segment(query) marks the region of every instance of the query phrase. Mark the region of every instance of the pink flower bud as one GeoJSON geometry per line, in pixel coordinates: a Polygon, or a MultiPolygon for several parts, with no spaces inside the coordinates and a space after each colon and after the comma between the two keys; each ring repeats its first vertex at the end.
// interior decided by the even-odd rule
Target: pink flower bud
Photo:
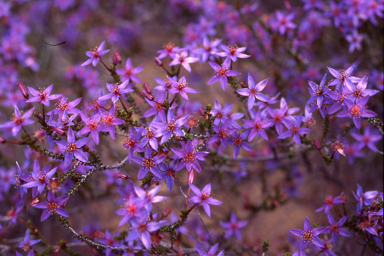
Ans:
{"type": "Polygon", "coordinates": [[[194,171],[193,168],[189,174],[188,183],[193,183],[194,179],[194,171]]]}
{"type": "Polygon", "coordinates": [[[117,176],[115,177],[125,180],[129,179],[128,178],[128,176],[124,174],[119,173],[115,175],[117,176]]]}
{"type": "Polygon", "coordinates": [[[162,61],[158,58],[156,56],[155,61],[155,62],[158,66],[162,66],[163,65],[162,61]]]}
{"type": "Polygon", "coordinates": [[[20,90],[22,94],[25,99],[29,99],[29,95],[26,89],[24,84],[23,83],[19,81],[18,84],[20,90]]]}
{"type": "Polygon", "coordinates": [[[145,92],[142,92],[143,95],[148,99],[152,101],[153,100],[153,96],[145,92]]]}
{"type": "Polygon", "coordinates": [[[53,130],[59,134],[62,135],[64,135],[64,131],[61,129],[57,127],[51,127],[52,129],[53,130]]]}
{"type": "Polygon", "coordinates": [[[0,143],[4,144],[6,141],[4,138],[0,137],[0,143]]]}
{"type": "Polygon", "coordinates": [[[205,116],[204,110],[200,109],[199,110],[201,116],[205,116]]]}
{"type": "Polygon", "coordinates": [[[144,83],[143,86],[146,92],[150,94],[151,94],[151,91],[148,85],[146,84],[148,83],[144,83]]]}
{"type": "Polygon", "coordinates": [[[118,51],[115,50],[115,52],[112,58],[113,65],[115,66],[120,63],[122,62],[122,60],[120,54],[119,55],[118,51]]]}
{"type": "Polygon", "coordinates": [[[34,201],[33,199],[30,205],[32,206],[40,201],[39,198],[35,198],[34,201]]]}
{"type": "Polygon", "coordinates": [[[316,148],[319,150],[321,149],[321,145],[319,141],[316,139],[314,143],[316,148]]]}

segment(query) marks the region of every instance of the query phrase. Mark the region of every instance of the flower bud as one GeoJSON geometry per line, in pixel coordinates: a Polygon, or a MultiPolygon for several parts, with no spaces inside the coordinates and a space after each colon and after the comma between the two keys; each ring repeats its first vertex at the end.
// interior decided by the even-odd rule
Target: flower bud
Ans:
{"type": "Polygon", "coordinates": [[[157,57],[153,60],[155,60],[155,62],[158,66],[162,66],[163,65],[162,61],[158,58],[157,57]]]}
{"type": "Polygon", "coordinates": [[[243,88],[244,88],[248,87],[243,83],[245,82],[240,82],[240,86],[243,88]]]}
{"type": "Polygon", "coordinates": [[[54,131],[61,135],[64,135],[64,131],[61,129],[57,127],[51,127],[53,131],[54,131]]]}
{"type": "Polygon", "coordinates": [[[194,170],[192,169],[189,174],[188,183],[191,183],[192,184],[194,180],[194,170]]]}
{"type": "Polygon", "coordinates": [[[127,180],[128,178],[128,176],[124,174],[119,173],[115,175],[117,176],[116,177],[120,179],[127,180]]]}
{"type": "Polygon", "coordinates": [[[151,91],[148,85],[146,84],[148,83],[144,83],[143,86],[146,92],[150,94],[151,94],[151,91]]]}
{"type": "Polygon", "coordinates": [[[115,66],[120,63],[122,62],[122,60],[120,54],[119,55],[118,51],[115,50],[115,52],[112,58],[113,65],[115,66]]]}
{"type": "Polygon", "coordinates": [[[39,198],[35,198],[34,201],[33,199],[30,205],[32,206],[39,202],[40,201],[39,198]]]}
{"type": "Polygon", "coordinates": [[[153,100],[153,96],[145,92],[142,92],[143,95],[148,99],[152,101],[153,100]]]}
{"type": "Polygon", "coordinates": [[[201,116],[205,116],[204,110],[200,109],[199,110],[201,116]]]}
{"type": "Polygon", "coordinates": [[[6,141],[4,138],[0,137],[0,143],[4,144],[6,141]]]}
{"type": "Polygon", "coordinates": [[[316,139],[314,143],[316,148],[319,150],[321,149],[321,145],[319,141],[316,139]]]}
{"type": "Polygon", "coordinates": [[[22,94],[25,99],[29,99],[29,95],[26,89],[24,84],[22,82],[18,81],[18,86],[22,94]]]}

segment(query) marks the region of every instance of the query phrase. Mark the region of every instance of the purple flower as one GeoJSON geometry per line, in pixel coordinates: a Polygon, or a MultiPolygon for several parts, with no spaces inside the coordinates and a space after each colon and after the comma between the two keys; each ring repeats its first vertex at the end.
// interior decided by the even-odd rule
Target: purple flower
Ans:
{"type": "Polygon", "coordinates": [[[175,47],[174,43],[172,43],[170,42],[163,47],[164,49],[156,51],[160,54],[157,58],[161,59],[166,57],[168,56],[173,59],[175,58],[175,53],[180,52],[180,48],[179,47],[175,47]]]}
{"type": "Polygon", "coordinates": [[[161,187],[162,186],[158,186],[154,188],[149,191],[146,191],[141,188],[137,186],[134,186],[134,190],[138,197],[139,198],[147,205],[145,206],[149,214],[152,208],[152,204],[155,203],[161,202],[167,199],[168,199],[168,197],[160,196],[156,196],[161,187]]]}
{"type": "Polygon", "coordinates": [[[143,131],[141,128],[140,130],[136,132],[134,128],[131,126],[129,135],[126,139],[123,144],[124,148],[128,149],[128,152],[129,162],[131,162],[131,159],[135,151],[136,152],[143,152],[144,150],[141,143],[139,141],[141,137],[143,131]]]}
{"type": "Polygon", "coordinates": [[[208,205],[221,205],[222,203],[221,201],[212,198],[211,185],[210,183],[205,186],[201,191],[194,185],[190,183],[189,185],[191,189],[195,194],[196,196],[190,198],[190,201],[196,204],[202,205],[205,211],[209,218],[211,215],[210,206],[208,205]]]}
{"type": "Polygon", "coordinates": [[[350,67],[343,71],[338,71],[332,68],[328,67],[329,72],[333,75],[336,79],[329,83],[329,86],[334,85],[344,85],[346,84],[346,80],[350,80],[350,82],[354,82],[356,83],[360,81],[360,78],[355,77],[351,76],[352,73],[354,69],[354,66],[350,66],[350,67]]]}
{"type": "Polygon", "coordinates": [[[60,215],[67,218],[69,217],[69,215],[65,209],[64,210],[62,206],[69,198],[69,196],[62,196],[57,198],[56,199],[54,194],[52,191],[48,191],[47,202],[43,202],[32,205],[36,208],[44,209],[44,210],[41,217],[41,221],[43,221],[49,217],[54,212],[55,212],[60,215]]]}
{"type": "Polygon", "coordinates": [[[208,145],[213,143],[218,142],[225,148],[227,147],[227,143],[229,138],[236,130],[237,129],[230,128],[231,122],[231,120],[227,120],[225,123],[220,126],[216,125],[214,125],[214,130],[216,134],[209,138],[207,142],[208,145]]]}
{"type": "Polygon", "coordinates": [[[128,84],[128,80],[125,81],[119,85],[117,84],[112,84],[106,83],[107,89],[112,93],[107,94],[98,98],[101,100],[107,100],[111,98],[112,98],[112,102],[115,103],[118,101],[121,96],[127,93],[133,92],[135,90],[131,89],[125,89],[125,88],[128,84]]]}
{"type": "Polygon", "coordinates": [[[158,78],[155,78],[156,81],[159,86],[157,86],[153,89],[160,91],[161,92],[170,92],[168,91],[172,88],[172,84],[171,81],[167,81],[167,82],[162,79],[158,78]]]}
{"type": "Polygon", "coordinates": [[[172,110],[170,108],[168,111],[167,117],[167,121],[166,123],[154,122],[153,125],[157,128],[159,128],[154,132],[155,137],[162,137],[161,140],[160,144],[162,144],[166,142],[171,136],[173,134],[178,135],[176,136],[184,137],[184,133],[180,128],[186,121],[188,117],[188,116],[180,118],[176,120],[172,110]]]}
{"type": "Polygon", "coordinates": [[[126,62],[125,69],[117,69],[116,72],[117,74],[122,75],[122,80],[126,80],[126,82],[130,81],[131,80],[137,83],[142,83],[142,82],[138,76],[136,74],[141,72],[144,68],[144,66],[133,68],[132,63],[130,58],[128,58],[126,62]]]}
{"type": "Polygon", "coordinates": [[[289,107],[285,106],[278,109],[267,108],[268,112],[272,118],[273,119],[266,119],[265,121],[272,124],[273,125],[275,125],[275,128],[278,135],[282,134],[283,130],[283,124],[287,125],[286,124],[287,122],[285,116],[289,107]]]}
{"type": "Polygon", "coordinates": [[[173,86],[169,91],[170,93],[175,94],[179,93],[185,100],[189,100],[189,99],[186,93],[199,93],[198,91],[189,87],[188,88],[188,84],[185,78],[185,76],[182,76],[177,83],[172,78],[168,77],[173,86]]]}
{"type": "MultiPolygon", "coordinates": [[[[145,117],[149,117],[155,115],[155,119],[154,120],[162,122],[166,121],[165,107],[163,106],[165,99],[164,94],[162,94],[159,99],[156,99],[150,100],[146,98],[145,99],[147,102],[151,107],[145,112],[143,116],[145,117]]],[[[173,105],[169,108],[172,109],[173,109],[178,106],[176,104],[171,104],[173,105]]]]}
{"type": "Polygon", "coordinates": [[[35,122],[34,121],[27,119],[33,114],[34,110],[34,107],[29,110],[23,114],[22,114],[16,105],[14,105],[14,117],[10,120],[13,120],[0,125],[0,129],[5,128],[12,128],[12,135],[15,136],[19,133],[20,130],[23,126],[32,124],[35,122]]]}
{"type": "Polygon", "coordinates": [[[210,66],[215,70],[216,74],[210,78],[211,79],[207,82],[207,86],[208,85],[212,84],[220,80],[221,85],[224,91],[226,90],[227,85],[227,81],[228,77],[240,75],[241,73],[237,72],[239,71],[229,70],[230,64],[230,58],[227,58],[221,66],[219,64],[212,62],[209,61],[210,66]]]}
{"type": "Polygon", "coordinates": [[[358,143],[357,143],[350,144],[346,144],[344,150],[346,155],[348,159],[348,163],[351,165],[353,165],[355,157],[360,158],[364,157],[364,153],[361,152],[359,148],[358,150],[358,143]]]}
{"type": "Polygon", "coordinates": [[[321,240],[317,236],[321,234],[324,228],[320,227],[312,229],[311,230],[311,225],[307,217],[306,218],[304,222],[304,230],[297,229],[293,229],[289,231],[296,236],[300,237],[302,240],[300,244],[300,250],[303,250],[308,244],[310,242],[318,246],[322,246],[322,244],[321,240]]]}
{"type": "Polygon", "coordinates": [[[324,228],[323,233],[327,234],[331,233],[333,245],[334,243],[336,246],[338,235],[349,237],[351,236],[349,232],[346,230],[342,228],[347,219],[347,216],[342,217],[337,223],[336,223],[331,213],[329,213],[327,214],[328,220],[331,225],[324,228]]]}
{"type": "Polygon", "coordinates": [[[165,178],[167,186],[170,192],[171,191],[172,191],[174,183],[175,173],[181,169],[177,168],[178,166],[177,160],[174,160],[168,165],[164,163],[161,163],[160,166],[159,165],[161,171],[165,173],[165,178]]]}
{"type": "Polygon", "coordinates": [[[160,178],[162,176],[157,166],[159,164],[165,160],[166,156],[167,155],[164,155],[152,156],[152,150],[148,147],[145,148],[145,153],[144,157],[135,156],[131,157],[131,161],[132,160],[136,163],[141,165],[141,167],[139,170],[138,175],[138,179],[140,180],[144,178],[150,170],[155,176],[156,176],[160,178]]]}
{"type": "Polygon", "coordinates": [[[364,36],[358,33],[357,29],[354,29],[352,32],[352,34],[346,35],[345,38],[350,44],[349,45],[349,52],[353,52],[355,49],[360,50],[362,49],[361,43],[364,38],[364,36]]]}
{"type": "Polygon", "coordinates": [[[358,101],[357,100],[355,104],[351,101],[347,99],[345,99],[345,103],[344,110],[340,112],[335,116],[338,117],[351,117],[357,129],[360,130],[361,125],[361,121],[360,117],[373,117],[377,115],[376,113],[372,111],[365,108],[365,106],[369,98],[369,96],[367,96],[358,101]]]}
{"type": "Polygon", "coordinates": [[[128,241],[136,240],[139,236],[145,248],[150,249],[151,247],[151,239],[150,232],[153,232],[159,229],[163,224],[164,223],[154,222],[148,222],[147,217],[148,216],[144,216],[143,218],[137,219],[132,220],[130,223],[132,225],[131,230],[128,234],[126,238],[127,242],[128,241]]]}
{"type": "Polygon", "coordinates": [[[222,40],[220,39],[216,39],[210,42],[208,38],[205,36],[204,35],[202,48],[197,49],[192,53],[201,54],[201,62],[205,62],[212,56],[217,55],[217,48],[219,44],[220,44],[222,40]]]}
{"type": "Polygon", "coordinates": [[[182,51],[180,54],[176,53],[172,61],[169,65],[171,66],[176,65],[181,65],[189,72],[191,72],[191,68],[189,64],[192,63],[197,62],[198,60],[198,58],[192,57],[188,57],[187,58],[188,54],[186,51],[182,51]]]}
{"type": "Polygon", "coordinates": [[[262,119],[261,112],[259,109],[257,112],[251,111],[251,116],[255,119],[253,120],[243,119],[244,124],[242,128],[249,129],[250,129],[249,138],[248,136],[248,141],[249,141],[253,140],[256,135],[258,139],[261,134],[261,137],[267,141],[268,141],[268,137],[264,129],[272,126],[274,122],[270,121],[263,121],[262,119]]]}
{"type": "Polygon", "coordinates": [[[288,122],[287,125],[288,131],[283,132],[283,133],[278,136],[278,139],[284,139],[293,136],[293,138],[296,144],[300,146],[301,144],[301,140],[300,135],[307,134],[311,132],[311,129],[307,128],[300,128],[302,116],[300,115],[301,116],[296,116],[296,121],[294,122],[288,122]]]}
{"type": "Polygon", "coordinates": [[[374,143],[374,142],[378,141],[382,139],[382,135],[371,132],[371,128],[369,125],[364,131],[364,135],[359,134],[354,132],[351,132],[352,137],[353,137],[359,142],[357,146],[357,150],[359,150],[365,147],[366,146],[370,149],[375,152],[378,150],[374,143]]]}
{"type": "Polygon", "coordinates": [[[30,240],[29,228],[28,230],[27,228],[24,238],[24,240],[19,243],[18,246],[18,247],[24,249],[22,250],[27,251],[29,250],[33,248],[31,246],[40,242],[42,240],[40,239],[30,240]]]}
{"type": "Polygon", "coordinates": [[[366,206],[371,204],[378,193],[378,191],[368,191],[364,193],[361,186],[358,184],[357,183],[358,188],[356,192],[356,194],[353,190],[353,194],[355,198],[359,203],[357,205],[357,213],[360,213],[363,206],[363,205],[367,205],[366,206]]]}
{"type": "Polygon", "coordinates": [[[24,179],[23,179],[25,175],[22,174],[20,167],[17,161],[16,162],[16,163],[18,174],[17,173],[14,177],[16,181],[15,180],[15,184],[14,182],[16,188],[19,188],[20,196],[22,199],[24,194],[27,190],[27,188],[21,186],[22,183],[24,183],[24,179]]]}
{"type": "Polygon", "coordinates": [[[226,229],[225,236],[223,236],[227,239],[232,236],[237,236],[235,237],[239,240],[241,240],[241,236],[240,229],[244,228],[248,223],[248,221],[244,221],[237,220],[236,214],[234,213],[232,213],[230,218],[230,222],[221,222],[221,226],[225,229],[226,229]]]}
{"type": "Polygon", "coordinates": [[[248,110],[252,109],[255,103],[256,98],[262,101],[268,101],[268,99],[264,94],[260,93],[265,87],[267,84],[269,79],[267,79],[260,81],[256,86],[253,78],[249,73],[248,75],[248,88],[246,88],[238,89],[236,92],[243,96],[249,97],[248,98],[248,110]]]}
{"type": "Polygon", "coordinates": [[[285,15],[280,11],[276,11],[276,20],[273,25],[274,25],[275,28],[278,29],[280,34],[283,35],[284,35],[288,28],[289,29],[295,29],[296,27],[296,26],[292,21],[295,15],[296,14],[292,13],[285,15]]]}
{"type": "Polygon", "coordinates": [[[340,90],[338,91],[332,91],[328,92],[328,97],[329,95],[331,99],[335,100],[335,101],[331,107],[329,109],[328,114],[332,114],[336,112],[342,108],[345,99],[348,98],[349,94],[348,90],[344,87],[345,88],[340,88],[340,90]]]}
{"type": "Polygon", "coordinates": [[[203,161],[205,161],[204,155],[205,156],[210,153],[208,152],[197,152],[196,148],[198,144],[198,140],[196,139],[192,141],[188,140],[185,144],[184,142],[180,142],[182,145],[182,149],[175,148],[171,148],[172,152],[175,153],[174,158],[178,159],[182,159],[181,160],[176,170],[181,170],[185,165],[189,173],[192,169],[193,169],[200,173],[201,171],[201,167],[198,161],[198,160],[203,161]]]}
{"type": "Polygon", "coordinates": [[[155,136],[155,130],[153,124],[150,124],[148,128],[147,126],[145,130],[144,130],[142,135],[143,137],[141,141],[143,147],[148,145],[146,144],[148,144],[155,150],[157,151],[158,149],[158,142],[155,136]]]}
{"type": "Polygon", "coordinates": [[[308,81],[310,88],[308,88],[310,94],[312,95],[308,101],[307,104],[311,104],[315,101],[317,101],[317,105],[319,109],[321,108],[323,104],[324,96],[326,96],[330,90],[327,88],[325,88],[326,77],[326,73],[321,81],[320,85],[318,85],[315,83],[311,81],[308,81]]]}
{"type": "Polygon", "coordinates": [[[88,160],[88,154],[79,149],[82,147],[88,142],[89,138],[84,138],[77,140],[76,139],[74,132],[70,127],[68,130],[67,138],[67,142],[63,141],[55,141],[58,146],[65,152],[64,165],[66,168],[70,165],[72,160],[74,156],[83,162],[87,162],[88,160]]]}
{"type": "Polygon", "coordinates": [[[309,105],[306,105],[305,110],[305,117],[301,120],[309,126],[307,127],[310,127],[316,123],[317,122],[313,119],[312,114],[311,112],[310,114],[310,109],[309,105]]]}
{"type": "MultiPolygon", "coordinates": [[[[216,251],[218,250],[219,243],[217,243],[211,247],[208,251],[206,251],[200,248],[197,248],[197,250],[200,256],[215,256],[216,251]]],[[[216,256],[224,256],[224,250],[223,250],[219,252],[216,256]]]]}
{"type": "Polygon", "coordinates": [[[242,148],[247,151],[253,151],[252,147],[245,141],[249,133],[249,131],[243,131],[239,136],[238,132],[235,132],[232,136],[232,137],[229,141],[229,143],[234,145],[233,150],[233,157],[236,159],[240,151],[240,148],[242,148]]]}
{"type": "Polygon", "coordinates": [[[53,87],[53,84],[44,89],[40,89],[40,91],[37,90],[33,88],[29,87],[28,88],[29,92],[35,97],[28,98],[30,99],[26,101],[29,103],[36,102],[39,102],[47,106],[51,105],[50,104],[50,100],[54,100],[59,98],[63,95],[59,94],[50,95],[51,92],[53,87]]]}
{"type": "Polygon", "coordinates": [[[57,169],[58,168],[52,168],[54,169],[50,170],[50,165],[45,167],[44,169],[40,170],[40,165],[37,159],[35,159],[34,162],[33,171],[31,175],[32,177],[24,180],[28,182],[26,184],[22,185],[22,187],[29,188],[37,187],[39,193],[42,193],[45,187],[49,182],[49,179],[56,173],[57,169]]]}
{"type": "Polygon", "coordinates": [[[99,114],[96,114],[91,117],[93,118],[89,118],[88,116],[81,112],[80,114],[82,119],[86,125],[86,126],[81,129],[78,133],[79,136],[86,134],[90,132],[94,142],[98,145],[99,144],[100,120],[101,118],[99,114]]]}
{"type": "MultiPolygon", "coordinates": [[[[317,249],[321,252],[323,252],[325,256],[329,256],[329,255],[333,256],[337,256],[336,254],[329,250],[334,247],[331,244],[329,240],[324,240],[326,241],[321,241],[322,245],[321,246],[315,245],[316,249],[317,249]]],[[[302,251],[300,255],[292,255],[295,256],[305,256],[305,253],[303,252],[302,251]]]]}
{"type": "Polygon", "coordinates": [[[105,42],[104,40],[97,49],[96,46],[94,49],[86,52],[86,55],[91,58],[90,59],[84,62],[81,66],[85,66],[91,64],[91,62],[93,66],[96,66],[98,62],[101,58],[101,56],[102,56],[109,52],[109,48],[108,50],[103,50],[105,42]]]}
{"type": "Polygon", "coordinates": [[[101,128],[99,128],[103,131],[109,132],[110,135],[113,141],[115,138],[115,125],[121,125],[125,123],[125,121],[121,119],[115,117],[115,105],[113,105],[108,112],[103,109],[100,109],[102,120],[101,128]]]}
{"type": "Polygon", "coordinates": [[[145,209],[143,209],[144,203],[140,199],[133,197],[135,196],[131,193],[129,197],[129,200],[124,203],[123,207],[115,212],[117,214],[121,216],[124,216],[121,220],[118,226],[120,227],[121,226],[131,219],[135,217],[139,218],[140,217],[146,215],[146,211],[142,211],[145,209]]]}
{"type": "Polygon", "coordinates": [[[80,102],[82,99],[81,97],[69,103],[68,102],[67,98],[64,96],[62,96],[60,100],[56,105],[56,108],[53,110],[47,113],[47,115],[55,114],[59,114],[59,118],[60,117],[63,115],[64,111],[67,111],[68,114],[76,114],[80,112],[80,110],[76,109],[75,106],[77,106],[80,102]]]}
{"type": "Polygon", "coordinates": [[[380,91],[371,89],[366,89],[368,82],[368,76],[364,76],[358,83],[357,85],[356,85],[349,80],[346,80],[347,93],[348,91],[349,93],[349,98],[351,101],[360,100],[365,97],[370,96],[372,96],[378,93],[380,91]]]}
{"type": "Polygon", "coordinates": [[[230,46],[228,47],[224,45],[221,45],[221,48],[225,51],[215,54],[221,57],[227,57],[231,58],[232,61],[235,62],[237,61],[237,58],[248,58],[251,56],[249,55],[242,53],[243,52],[246,50],[246,47],[240,47],[240,48],[236,45],[230,46]]]}
{"type": "Polygon", "coordinates": [[[328,195],[326,196],[324,201],[325,203],[324,205],[316,210],[316,212],[321,212],[319,211],[325,210],[325,213],[328,214],[331,208],[336,204],[344,203],[345,201],[340,199],[343,195],[343,193],[342,192],[339,196],[335,197],[331,196],[333,195],[328,195]]]}

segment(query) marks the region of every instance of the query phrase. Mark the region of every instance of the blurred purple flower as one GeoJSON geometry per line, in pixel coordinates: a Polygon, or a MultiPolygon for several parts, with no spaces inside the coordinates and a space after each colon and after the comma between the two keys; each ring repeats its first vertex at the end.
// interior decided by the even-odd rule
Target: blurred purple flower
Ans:
{"type": "Polygon", "coordinates": [[[96,48],[96,47],[90,51],[87,51],[86,54],[90,59],[84,62],[81,66],[85,66],[91,64],[91,62],[93,66],[96,66],[101,57],[102,56],[109,52],[109,48],[108,50],[103,50],[104,48],[105,41],[103,41],[100,45],[100,46],[96,48]]]}

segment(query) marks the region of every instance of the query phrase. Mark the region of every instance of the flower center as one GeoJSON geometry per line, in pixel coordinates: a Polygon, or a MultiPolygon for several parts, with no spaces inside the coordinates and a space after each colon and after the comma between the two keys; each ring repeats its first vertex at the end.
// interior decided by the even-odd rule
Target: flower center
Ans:
{"type": "Polygon", "coordinates": [[[133,139],[127,138],[123,145],[125,148],[133,148],[135,145],[135,141],[133,139]]]}
{"type": "Polygon", "coordinates": [[[114,117],[112,116],[105,116],[104,119],[104,123],[107,125],[112,125],[112,124],[114,117]]]}
{"type": "Polygon", "coordinates": [[[91,130],[96,130],[98,125],[95,121],[91,121],[88,126],[91,130]]]}
{"type": "Polygon", "coordinates": [[[45,89],[40,89],[40,93],[39,96],[41,101],[48,99],[47,98],[47,93],[43,90],[45,89]]]}
{"type": "Polygon", "coordinates": [[[303,231],[302,234],[301,238],[306,241],[311,241],[313,240],[313,236],[311,231],[303,231]]]}
{"type": "Polygon", "coordinates": [[[47,207],[48,211],[52,212],[55,211],[60,207],[57,203],[53,202],[48,202],[48,203],[47,207]]]}
{"type": "Polygon", "coordinates": [[[198,123],[199,120],[196,118],[192,116],[187,120],[187,123],[190,128],[191,127],[197,127],[198,123]]]}
{"type": "Polygon", "coordinates": [[[350,113],[352,116],[359,117],[361,113],[361,108],[358,106],[356,105],[352,107],[350,111],[350,113]]]}
{"type": "Polygon", "coordinates": [[[220,139],[224,139],[224,138],[228,137],[226,130],[220,130],[219,134],[218,134],[220,139]]]}
{"type": "Polygon", "coordinates": [[[238,46],[236,45],[232,45],[228,46],[230,53],[230,55],[234,56],[238,48],[238,46]]]}
{"type": "Polygon", "coordinates": [[[153,131],[147,130],[147,132],[145,136],[146,137],[149,139],[150,139],[154,137],[154,132],[153,131]]]}
{"type": "Polygon", "coordinates": [[[190,163],[194,161],[195,159],[194,153],[188,153],[184,156],[183,160],[186,162],[190,163]]]}
{"type": "Polygon", "coordinates": [[[149,169],[153,166],[155,165],[152,159],[153,158],[144,158],[143,163],[142,165],[146,168],[149,169]]]}
{"type": "Polygon", "coordinates": [[[219,76],[223,76],[221,77],[226,76],[227,70],[228,69],[226,69],[222,67],[221,67],[219,71],[217,72],[219,76]]]}
{"type": "Polygon", "coordinates": [[[235,138],[234,141],[234,145],[236,146],[240,146],[243,140],[239,138],[235,138]]]}
{"type": "Polygon", "coordinates": [[[60,102],[56,105],[58,109],[59,107],[62,111],[67,110],[68,104],[65,102],[60,101],[60,102]]]}
{"type": "Polygon", "coordinates": [[[167,124],[166,129],[172,132],[176,129],[175,123],[174,122],[170,122],[172,123],[167,124]]]}
{"type": "Polygon", "coordinates": [[[67,149],[65,151],[69,152],[74,153],[74,152],[77,148],[76,144],[74,143],[69,143],[67,149]]]}
{"type": "Polygon", "coordinates": [[[293,127],[291,130],[292,134],[297,134],[299,129],[299,127],[293,127]]]}

